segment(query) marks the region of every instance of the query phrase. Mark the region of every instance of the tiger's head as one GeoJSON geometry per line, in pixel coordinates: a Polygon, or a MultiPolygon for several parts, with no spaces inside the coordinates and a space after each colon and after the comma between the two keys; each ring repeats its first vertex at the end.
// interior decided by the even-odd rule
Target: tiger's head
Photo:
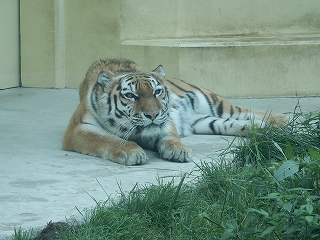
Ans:
{"type": "Polygon", "coordinates": [[[115,76],[103,71],[99,73],[97,81],[102,90],[99,101],[99,107],[100,123],[106,130],[111,131],[115,134],[125,139],[130,139],[131,136],[137,134],[151,135],[163,130],[168,122],[169,112],[169,93],[165,83],[165,71],[161,65],[151,72],[147,72],[127,73],[115,76]]]}

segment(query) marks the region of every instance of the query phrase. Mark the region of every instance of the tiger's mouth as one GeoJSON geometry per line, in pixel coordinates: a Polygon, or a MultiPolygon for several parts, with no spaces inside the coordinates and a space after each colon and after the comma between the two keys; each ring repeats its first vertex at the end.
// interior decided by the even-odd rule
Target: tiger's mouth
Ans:
{"type": "Polygon", "coordinates": [[[139,132],[146,131],[157,131],[163,127],[163,125],[167,122],[164,122],[159,124],[157,123],[151,123],[147,125],[141,126],[141,125],[137,127],[137,129],[139,132]]]}
{"type": "Polygon", "coordinates": [[[133,124],[142,129],[145,128],[156,128],[160,127],[167,122],[168,118],[167,114],[161,111],[157,112],[159,113],[154,114],[138,113],[134,115],[131,121],[133,124]]]}

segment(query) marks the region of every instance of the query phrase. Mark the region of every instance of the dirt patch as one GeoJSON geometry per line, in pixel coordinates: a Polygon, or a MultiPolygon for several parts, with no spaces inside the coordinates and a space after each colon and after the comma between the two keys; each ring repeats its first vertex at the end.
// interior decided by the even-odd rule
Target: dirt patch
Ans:
{"type": "Polygon", "coordinates": [[[70,231],[74,232],[75,230],[75,228],[69,224],[64,222],[52,222],[50,221],[47,225],[38,235],[35,239],[36,240],[56,240],[60,239],[60,236],[63,231],[70,231]]]}

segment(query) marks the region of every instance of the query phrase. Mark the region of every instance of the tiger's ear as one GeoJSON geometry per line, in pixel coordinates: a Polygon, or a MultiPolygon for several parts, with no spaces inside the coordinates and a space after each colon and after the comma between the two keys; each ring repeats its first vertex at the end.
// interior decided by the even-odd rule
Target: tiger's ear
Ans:
{"type": "Polygon", "coordinates": [[[160,65],[155,69],[152,71],[155,72],[159,74],[164,78],[166,77],[166,74],[164,69],[162,65],[160,65]]]}
{"type": "Polygon", "coordinates": [[[111,78],[106,72],[102,71],[101,71],[98,76],[97,80],[99,84],[102,88],[105,88],[108,83],[112,80],[111,78]]]}

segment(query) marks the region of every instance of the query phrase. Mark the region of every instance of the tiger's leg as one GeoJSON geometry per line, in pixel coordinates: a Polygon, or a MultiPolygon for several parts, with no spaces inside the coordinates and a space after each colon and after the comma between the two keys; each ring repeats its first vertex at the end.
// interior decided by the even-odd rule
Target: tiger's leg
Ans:
{"type": "Polygon", "coordinates": [[[120,164],[129,165],[134,165],[143,164],[147,161],[147,157],[143,149],[135,143],[131,141],[127,141],[110,134],[104,130],[96,126],[89,124],[82,124],[82,123],[75,126],[69,126],[64,136],[63,143],[63,150],[73,151],[85,154],[87,154],[104,158],[120,164]]]}
{"type": "Polygon", "coordinates": [[[289,119],[288,118],[287,116],[280,114],[270,113],[255,112],[256,119],[257,118],[262,119],[267,125],[276,126],[283,126],[287,124],[289,119]]]}
{"type": "Polygon", "coordinates": [[[221,118],[210,116],[196,115],[191,125],[191,130],[196,134],[207,134],[230,135],[239,135],[246,136],[250,130],[250,128],[253,124],[254,126],[263,128],[268,125],[282,126],[286,124],[288,120],[286,116],[279,114],[265,113],[253,111],[253,112],[248,109],[242,108],[237,108],[238,112],[234,111],[232,115],[228,112],[221,114],[221,118]]]}
{"type": "Polygon", "coordinates": [[[270,112],[266,112],[252,111],[249,109],[237,107],[230,105],[233,110],[232,109],[233,114],[232,115],[228,112],[222,114],[222,117],[226,119],[230,117],[239,120],[249,120],[257,126],[264,127],[267,125],[283,126],[284,125],[288,122],[288,118],[285,115],[272,113],[270,112]]]}
{"type": "Polygon", "coordinates": [[[250,109],[236,106],[232,104],[226,99],[216,94],[202,88],[202,92],[197,91],[193,94],[188,93],[187,96],[189,96],[188,98],[184,98],[184,104],[187,106],[193,106],[194,112],[197,114],[204,116],[208,115],[223,119],[233,118],[239,120],[252,120],[253,122],[258,121],[256,122],[262,121],[268,125],[283,126],[288,122],[288,118],[284,115],[265,112],[254,111],[250,109]],[[194,99],[191,103],[190,99],[194,99]]]}
{"type": "Polygon", "coordinates": [[[226,135],[239,135],[246,136],[248,133],[252,124],[254,124],[259,127],[264,127],[265,123],[263,121],[259,120],[242,120],[231,118],[226,118],[226,119],[209,116],[205,116],[207,117],[202,117],[198,119],[192,124],[191,128],[194,134],[203,134],[226,135]]]}
{"type": "Polygon", "coordinates": [[[182,143],[179,136],[177,131],[173,123],[169,123],[171,124],[171,128],[167,136],[166,136],[159,141],[157,148],[159,153],[162,158],[167,160],[179,162],[188,162],[192,161],[192,150],[188,147],[183,144],[182,143]]]}

